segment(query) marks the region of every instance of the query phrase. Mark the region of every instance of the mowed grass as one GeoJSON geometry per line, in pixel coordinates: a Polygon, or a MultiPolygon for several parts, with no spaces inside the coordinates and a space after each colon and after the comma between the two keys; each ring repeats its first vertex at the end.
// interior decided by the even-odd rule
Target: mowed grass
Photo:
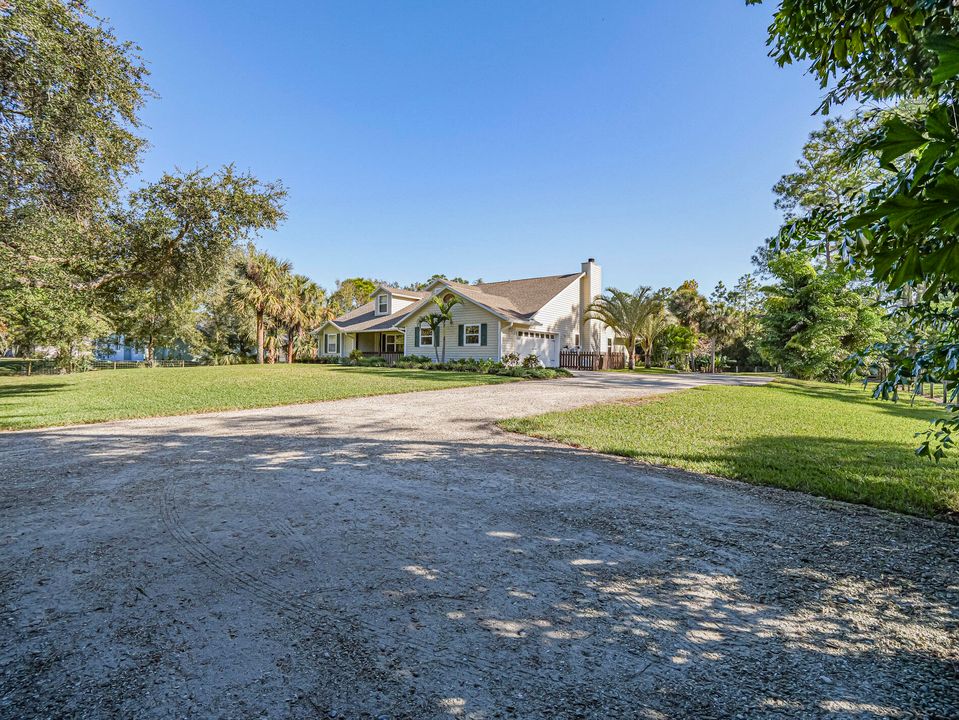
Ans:
{"type": "Polygon", "coordinates": [[[111,420],[249,408],[332,400],[354,397],[510,382],[514,379],[482,374],[301,364],[260,366],[252,365],[208,367],[111,370],[52,376],[0,377],[0,429],[7,430],[87,423],[111,420]]]}
{"type": "Polygon", "coordinates": [[[505,429],[656,464],[727,477],[916,515],[959,521],[959,461],[954,456],[937,465],[915,455],[916,434],[943,411],[929,403],[913,406],[873,400],[861,387],[779,380],[765,386],[708,386],[637,401],[603,405],[501,422],[505,429]]]}
{"type": "Polygon", "coordinates": [[[678,374],[678,371],[670,368],[654,367],[647,368],[641,365],[637,365],[634,370],[630,370],[627,368],[620,370],[615,370],[611,372],[647,374],[678,374]]]}

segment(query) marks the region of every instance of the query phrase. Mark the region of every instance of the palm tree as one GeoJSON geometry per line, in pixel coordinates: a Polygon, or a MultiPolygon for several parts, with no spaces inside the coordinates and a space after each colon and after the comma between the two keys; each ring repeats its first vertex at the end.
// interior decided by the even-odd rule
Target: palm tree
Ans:
{"type": "MultiPolygon", "coordinates": [[[[280,314],[286,330],[286,346],[287,363],[293,363],[296,359],[296,344],[301,343],[306,328],[313,329],[318,307],[322,307],[325,293],[317,284],[304,275],[295,274],[287,276],[284,280],[281,295],[281,305],[280,314]]],[[[317,327],[321,322],[315,322],[317,327]]]]}
{"type": "MultiPolygon", "coordinates": [[[[325,289],[311,281],[302,288],[302,323],[298,329],[298,338],[301,345],[303,345],[303,339],[307,333],[311,334],[326,322],[332,320],[336,317],[335,308],[331,306],[327,298],[325,289]]],[[[314,342],[312,345],[315,356],[318,346],[314,342]]]]}
{"type": "MultiPolygon", "coordinates": [[[[422,322],[432,329],[434,352],[438,363],[440,361],[439,350],[439,335],[446,321],[442,313],[434,312],[422,318],[422,322]]],[[[444,359],[445,357],[445,349],[444,351],[444,359]]]]}
{"type": "Polygon", "coordinates": [[[461,303],[461,299],[449,292],[444,300],[437,296],[431,298],[437,307],[437,311],[426,318],[427,324],[433,329],[434,343],[434,350],[437,354],[437,359],[441,362],[445,362],[446,346],[446,338],[443,329],[447,323],[452,324],[453,320],[452,313],[452,308],[461,303]],[[442,334],[442,359],[440,361],[439,351],[437,340],[439,337],[438,333],[442,334]]]}
{"type": "Polygon", "coordinates": [[[716,366],[716,357],[717,345],[725,343],[734,336],[737,325],[736,311],[725,303],[713,303],[707,310],[702,322],[702,328],[710,340],[711,359],[710,366],[710,372],[715,374],[716,366]]]}
{"type": "Polygon", "coordinates": [[[635,349],[636,343],[649,316],[662,313],[663,309],[663,301],[647,286],[642,286],[632,293],[610,288],[587,307],[584,317],[601,321],[611,328],[617,336],[626,340],[629,362],[628,366],[630,370],[635,369],[635,349]]]}
{"type": "Polygon", "coordinates": [[[672,324],[673,320],[669,313],[665,309],[661,307],[659,311],[648,315],[645,321],[640,327],[638,341],[644,353],[644,366],[649,369],[652,365],[652,355],[655,343],[665,330],[672,324]]]}
{"type": "Polygon", "coordinates": [[[233,297],[235,306],[242,310],[253,310],[256,319],[257,357],[258,364],[264,364],[265,322],[267,316],[277,316],[282,313],[283,307],[281,292],[284,276],[289,274],[291,267],[289,262],[279,260],[265,252],[259,251],[250,243],[240,265],[238,278],[233,287],[233,297]]]}

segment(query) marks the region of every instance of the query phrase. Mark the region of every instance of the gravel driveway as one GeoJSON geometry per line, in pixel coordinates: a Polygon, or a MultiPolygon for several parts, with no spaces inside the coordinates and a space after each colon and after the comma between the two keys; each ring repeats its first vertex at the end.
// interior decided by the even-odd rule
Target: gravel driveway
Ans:
{"type": "Polygon", "coordinates": [[[494,419],[716,382],[702,377],[593,374],[562,381],[515,383],[279,408],[0,434],[0,717],[393,718],[958,717],[957,528],[768,489],[659,469],[503,433],[491,425],[494,419]]]}

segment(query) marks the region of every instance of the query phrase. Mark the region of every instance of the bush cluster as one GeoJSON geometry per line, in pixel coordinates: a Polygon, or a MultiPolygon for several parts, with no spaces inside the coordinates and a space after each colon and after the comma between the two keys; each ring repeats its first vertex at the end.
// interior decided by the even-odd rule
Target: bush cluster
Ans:
{"type": "MultiPolygon", "coordinates": [[[[410,355],[396,361],[393,366],[399,369],[416,369],[440,371],[465,372],[534,379],[551,379],[561,377],[571,377],[571,373],[564,369],[541,367],[537,358],[529,355],[521,364],[517,362],[508,364],[488,359],[461,359],[438,362],[428,356],[410,355]]],[[[389,364],[385,358],[377,356],[364,356],[358,354],[345,358],[334,356],[322,356],[301,361],[319,364],[341,364],[360,367],[388,367],[389,364]]]]}
{"type": "Polygon", "coordinates": [[[296,363],[307,364],[344,364],[343,359],[338,356],[332,355],[322,355],[315,357],[297,357],[296,363]]]}

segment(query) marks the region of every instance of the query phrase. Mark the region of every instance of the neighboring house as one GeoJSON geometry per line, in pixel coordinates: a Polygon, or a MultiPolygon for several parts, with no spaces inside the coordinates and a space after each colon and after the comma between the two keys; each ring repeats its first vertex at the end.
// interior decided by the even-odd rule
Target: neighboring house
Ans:
{"type": "Polygon", "coordinates": [[[135,361],[137,362],[145,360],[145,355],[144,351],[126,343],[125,338],[121,335],[115,335],[97,342],[95,347],[94,354],[97,360],[117,362],[124,361],[135,361]]]}
{"type": "Polygon", "coordinates": [[[545,366],[558,366],[560,349],[574,348],[592,352],[613,350],[615,338],[613,331],[599,321],[584,318],[584,310],[602,291],[601,267],[591,258],[581,266],[581,271],[567,274],[470,285],[437,279],[423,291],[409,291],[382,285],[374,291],[371,302],[330,321],[318,329],[321,354],[346,357],[355,349],[370,355],[387,354],[434,355],[434,346],[442,346],[442,337],[435,338],[422,320],[436,309],[433,297],[455,296],[461,301],[452,309],[453,323],[444,328],[447,359],[499,359],[513,352],[522,357],[535,353],[545,366]]]}
{"type": "MultiPolygon", "coordinates": [[[[134,344],[128,343],[123,335],[114,335],[99,340],[95,343],[94,356],[98,361],[119,362],[125,361],[144,362],[146,358],[145,348],[134,344]]],[[[173,347],[158,347],[154,349],[154,360],[158,362],[170,360],[192,360],[193,356],[187,346],[178,340],[173,347]]]]}

